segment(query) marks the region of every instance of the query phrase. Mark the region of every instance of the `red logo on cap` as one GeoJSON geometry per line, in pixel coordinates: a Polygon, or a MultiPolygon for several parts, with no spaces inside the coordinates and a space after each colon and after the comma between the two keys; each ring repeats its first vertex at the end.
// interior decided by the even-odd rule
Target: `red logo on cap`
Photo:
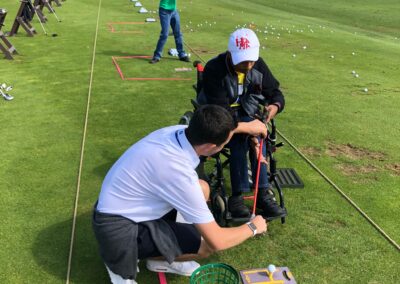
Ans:
{"type": "Polygon", "coordinates": [[[250,42],[247,38],[243,37],[240,37],[240,40],[237,36],[236,41],[236,46],[240,49],[244,49],[244,50],[248,48],[250,48],[250,42]]]}

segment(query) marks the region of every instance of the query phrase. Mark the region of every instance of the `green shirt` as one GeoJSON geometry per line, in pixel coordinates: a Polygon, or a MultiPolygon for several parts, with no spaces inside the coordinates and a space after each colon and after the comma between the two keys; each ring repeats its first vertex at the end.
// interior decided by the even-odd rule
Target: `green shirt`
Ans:
{"type": "Polygon", "coordinates": [[[176,10],[176,1],[178,0],[161,0],[159,6],[164,9],[169,10],[176,10]]]}

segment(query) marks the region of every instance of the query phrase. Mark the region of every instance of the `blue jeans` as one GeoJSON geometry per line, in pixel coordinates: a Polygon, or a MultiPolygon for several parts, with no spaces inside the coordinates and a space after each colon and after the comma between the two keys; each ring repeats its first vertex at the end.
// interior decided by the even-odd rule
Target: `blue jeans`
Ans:
{"type": "Polygon", "coordinates": [[[180,21],[179,14],[177,10],[167,10],[160,7],[159,10],[159,15],[161,27],[161,31],[159,39],[157,45],[156,49],[154,53],[153,59],[159,59],[162,57],[162,53],[163,49],[168,37],[169,33],[169,26],[171,26],[174,35],[176,47],[178,54],[179,58],[187,56],[183,48],[183,40],[182,35],[180,31],[180,21]]]}
{"type": "MultiPolygon", "coordinates": [[[[232,195],[239,195],[243,192],[249,192],[250,190],[248,170],[248,161],[247,156],[248,154],[251,165],[252,176],[253,182],[253,186],[255,186],[255,182],[257,171],[257,158],[255,153],[250,144],[250,137],[246,134],[235,134],[227,145],[230,150],[230,172],[232,195]]],[[[268,177],[267,166],[262,162],[261,165],[258,188],[261,189],[268,188],[268,177]]],[[[241,121],[245,122],[253,120],[251,117],[241,117],[241,121]]],[[[264,156],[266,155],[266,146],[264,142],[262,151],[264,156]]]]}

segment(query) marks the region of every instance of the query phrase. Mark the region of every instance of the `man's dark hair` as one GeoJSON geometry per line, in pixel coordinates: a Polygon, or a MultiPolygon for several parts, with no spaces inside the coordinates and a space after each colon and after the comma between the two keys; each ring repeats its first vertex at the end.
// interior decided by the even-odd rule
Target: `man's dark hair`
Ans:
{"type": "Polygon", "coordinates": [[[234,130],[237,126],[237,122],[233,118],[231,114],[224,108],[220,106],[216,105],[203,105],[198,108],[194,113],[192,119],[190,120],[188,128],[186,130],[186,136],[190,143],[194,146],[209,143],[215,144],[218,146],[225,142],[228,139],[230,131],[234,130]]]}

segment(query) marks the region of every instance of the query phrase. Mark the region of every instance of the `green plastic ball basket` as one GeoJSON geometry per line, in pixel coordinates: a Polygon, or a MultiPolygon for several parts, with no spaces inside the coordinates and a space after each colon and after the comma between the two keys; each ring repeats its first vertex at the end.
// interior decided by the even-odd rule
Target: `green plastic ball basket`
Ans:
{"type": "Polygon", "coordinates": [[[196,269],[192,274],[190,280],[190,284],[239,284],[239,275],[237,271],[232,267],[226,264],[220,263],[214,263],[210,264],[204,265],[196,269]]]}

